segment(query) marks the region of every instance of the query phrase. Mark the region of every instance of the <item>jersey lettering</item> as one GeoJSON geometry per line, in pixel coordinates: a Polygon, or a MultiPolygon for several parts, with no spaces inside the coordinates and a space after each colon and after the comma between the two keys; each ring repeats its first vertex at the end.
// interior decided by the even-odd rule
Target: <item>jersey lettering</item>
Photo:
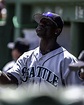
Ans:
{"type": "Polygon", "coordinates": [[[22,78],[23,76],[22,81],[25,82],[28,80],[29,74],[28,76],[28,71],[26,67],[25,66],[22,70],[22,78]]]}
{"type": "Polygon", "coordinates": [[[31,77],[29,78],[35,77],[34,67],[32,67],[30,73],[29,77],[31,77]]]}
{"type": "Polygon", "coordinates": [[[26,75],[25,76],[25,81],[23,82],[26,82],[28,78],[37,77],[41,78],[48,82],[49,83],[50,83],[56,87],[58,84],[58,77],[52,72],[46,68],[38,66],[36,69],[33,67],[27,69],[27,72],[25,68],[22,70],[23,75],[22,76],[26,75]]]}

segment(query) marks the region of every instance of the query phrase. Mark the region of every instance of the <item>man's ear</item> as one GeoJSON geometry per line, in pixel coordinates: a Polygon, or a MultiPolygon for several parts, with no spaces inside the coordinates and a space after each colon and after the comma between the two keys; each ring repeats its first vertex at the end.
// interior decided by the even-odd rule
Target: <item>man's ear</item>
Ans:
{"type": "Polygon", "coordinates": [[[56,34],[59,34],[61,32],[61,28],[57,28],[55,31],[56,34]]]}

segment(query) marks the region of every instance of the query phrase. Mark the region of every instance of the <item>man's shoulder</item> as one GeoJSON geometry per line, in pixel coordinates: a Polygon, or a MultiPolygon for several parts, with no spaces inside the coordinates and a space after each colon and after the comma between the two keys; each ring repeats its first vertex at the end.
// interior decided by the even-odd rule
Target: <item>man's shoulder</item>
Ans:
{"type": "Polygon", "coordinates": [[[64,58],[68,58],[72,59],[77,60],[76,56],[74,55],[66,49],[62,47],[62,48],[64,52],[63,51],[64,57],[64,58]]]}
{"type": "Polygon", "coordinates": [[[36,48],[31,50],[24,53],[21,57],[26,57],[27,58],[33,55],[34,54],[36,53],[34,52],[38,52],[39,47],[36,48]]]}

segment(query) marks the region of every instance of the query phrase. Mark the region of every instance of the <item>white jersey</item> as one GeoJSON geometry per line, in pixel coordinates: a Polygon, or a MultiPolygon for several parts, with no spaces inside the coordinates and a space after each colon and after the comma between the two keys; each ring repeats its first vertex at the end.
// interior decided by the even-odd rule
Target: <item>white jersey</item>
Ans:
{"type": "Polygon", "coordinates": [[[8,70],[12,68],[15,63],[15,61],[14,60],[9,62],[3,67],[2,71],[6,73],[7,73],[8,70]]]}
{"type": "Polygon", "coordinates": [[[17,61],[13,68],[8,71],[8,73],[10,73],[15,76],[18,80],[19,85],[20,84],[23,83],[23,82],[28,84],[32,83],[33,84],[37,84],[37,82],[40,86],[40,83],[46,84],[52,86],[56,87],[66,85],[64,86],[73,85],[82,84],[83,80],[80,79],[78,75],[78,72],[76,72],[69,70],[68,65],[73,62],[77,62],[77,59],[64,48],[63,47],[59,47],[59,48],[48,53],[44,55],[41,54],[39,48],[39,47],[35,49],[24,53],[17,61]]]}

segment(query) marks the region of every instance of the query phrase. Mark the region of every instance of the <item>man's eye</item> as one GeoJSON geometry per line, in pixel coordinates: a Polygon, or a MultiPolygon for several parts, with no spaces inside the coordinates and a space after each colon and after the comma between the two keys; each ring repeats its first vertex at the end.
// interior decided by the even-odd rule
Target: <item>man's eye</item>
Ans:
{"type": "Polygon", "coordinates": [[[45,26],[52,26],[49,24],[45,24],[45,26]]]}
{"type": "Polygon", "coordinates": [[[54,24],[47,23],[46,26],[54,26],[54,24]]]}
{"type": "Polygon", "coordinates": [[[38,25],[41,27],[45,27],[45,25],[41,24],[38,25]]]}

